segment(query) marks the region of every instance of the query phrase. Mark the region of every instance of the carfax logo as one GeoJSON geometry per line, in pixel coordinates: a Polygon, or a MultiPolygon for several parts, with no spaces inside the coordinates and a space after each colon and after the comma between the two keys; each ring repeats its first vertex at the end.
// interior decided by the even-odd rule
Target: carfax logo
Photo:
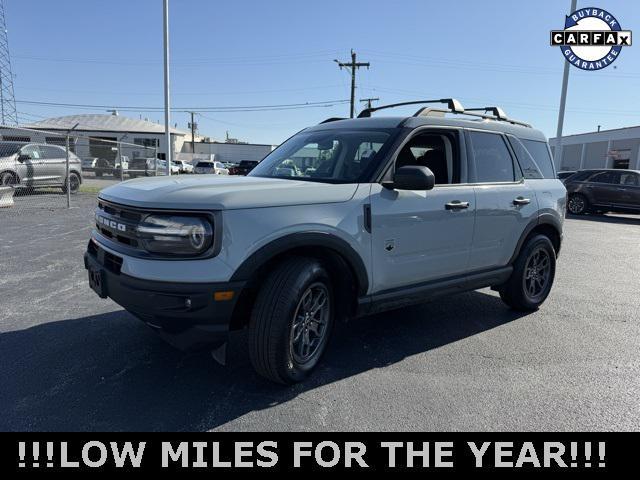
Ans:
{"type": "Polygon", "coordinates": [[[607,67],[617,59],[623,46],[630,46],[632,42],[632,35],[630,30],[623,30],[615,17],[603,9],[589,7],[577,10],[565,18],[565,30],[551,30],[551,46],[560,46],[563,54],[568,62],[577,67],[586,70],[597,70],[607,67]]]}

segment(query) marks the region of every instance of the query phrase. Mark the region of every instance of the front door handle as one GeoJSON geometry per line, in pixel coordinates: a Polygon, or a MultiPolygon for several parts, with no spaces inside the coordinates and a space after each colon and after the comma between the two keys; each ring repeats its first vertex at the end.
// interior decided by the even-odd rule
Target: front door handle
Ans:
{"type": "Polygon", "coordinates": [[[519,196],[513,200],[513,204],[517,206],[522,205],[526,205],[530,203],[530,199],[519,196]]]}
{"type": "Polygon", "coordinates": [[[467,209],[469,206],[469,202],[462,202],[458,200],[453,201],[445,204],[445,208],[448,210],[454,210],[467,209]]]}

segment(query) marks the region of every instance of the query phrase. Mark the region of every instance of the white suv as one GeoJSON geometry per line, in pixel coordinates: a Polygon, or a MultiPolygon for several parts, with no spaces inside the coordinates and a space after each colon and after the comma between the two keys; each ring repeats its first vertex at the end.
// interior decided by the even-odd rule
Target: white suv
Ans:
{"type": "Polygon", "coordinates": [[[229,330],[249,328],[250,358],[257,372],[281,384],[300,381],[317,365],[336,321],[417,303],[442,295],[487,287],[497,290],[509,307],[533,311],[547,298],[554,279],[556,257],[560,249],[566,199],[564,184],[557,179],[544,135],[529,126],[507,118],[499,107],[465,110],[455,99],[443,99],[447,109],[422,108],[414,116],[369,118],[372,112],[389,106],[366,109],[358,119],[332,119],[299,132],[266,157],[247,177],[196,176],[132,180],[112,186],[100,192],[95,225],[85,258],[91,286],[102,298],[110,297],[175,345],[183,348],[207,346],[222,361],[229,330]]]}

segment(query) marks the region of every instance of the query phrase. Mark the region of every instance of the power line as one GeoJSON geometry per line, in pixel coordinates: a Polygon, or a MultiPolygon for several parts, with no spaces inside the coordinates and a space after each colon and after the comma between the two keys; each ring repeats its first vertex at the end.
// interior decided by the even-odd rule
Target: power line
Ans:
{"type": "MultiPolygon", "coordinates": [[[[349,102],[349,100],[335,100],[285,104],[263,105],[229,106],[189,107],[172,107],[172,111],[179,111],[187,113],[194,112],[249,112],[309,108],[331,107],[337,104],[343,104],[349,102]]],[[[112,105],[83,104],[69,103],[51,102],[27,100],[16,100],[16,103],[32,105],[58,107],[88,109],[115,109],[124,111],[155,112],[163,111],[163,107],[112,105]]]]}
{"type": "Polygon", "coordinates": [[[358,68],[365,67],[369,70],[370,64],[369,62],[356,62],[356,53],[352,48],[351,53],[351,63],[346,63],[334,60],[339,66],[341,70],[343,68],[350,69],[351,75],[351,87],[350,110],[350,118],[354,118],[355,108],[355,91],[356,71],[358,68]]]}

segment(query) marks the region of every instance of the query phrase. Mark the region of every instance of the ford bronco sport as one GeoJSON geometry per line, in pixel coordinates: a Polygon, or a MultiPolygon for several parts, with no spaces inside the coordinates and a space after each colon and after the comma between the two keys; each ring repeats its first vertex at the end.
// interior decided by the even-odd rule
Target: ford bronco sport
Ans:
{"type": "Polygon", "coordinates": [[[364,110],[357,119],[331,119],[297,133],[268,155],[247,177],[208,175],[130,180],[101,190],[95,215],[96,224],[84,256],[90,284],[100,297],[109,297],[181,349],[208,346],[218,360],[223,361],[228,331],[248,328],[251,361],[258,373],[279,383],[299,382],[318,364],[335,322],[429,300],[437,296],[487,287],[497,290],[507,306],[520,310],[535,310],[543,303],[552,288],[566,205],[566,189],[556,177],[547,142],[541,132],[507,117],[498,106],[465,110],[455,99],[443,99],[382,106],[364,110]],[[446,108],[422,108],[411,117],[370,117],[374,111],[404,104],[446,103],[446,108]]]}

